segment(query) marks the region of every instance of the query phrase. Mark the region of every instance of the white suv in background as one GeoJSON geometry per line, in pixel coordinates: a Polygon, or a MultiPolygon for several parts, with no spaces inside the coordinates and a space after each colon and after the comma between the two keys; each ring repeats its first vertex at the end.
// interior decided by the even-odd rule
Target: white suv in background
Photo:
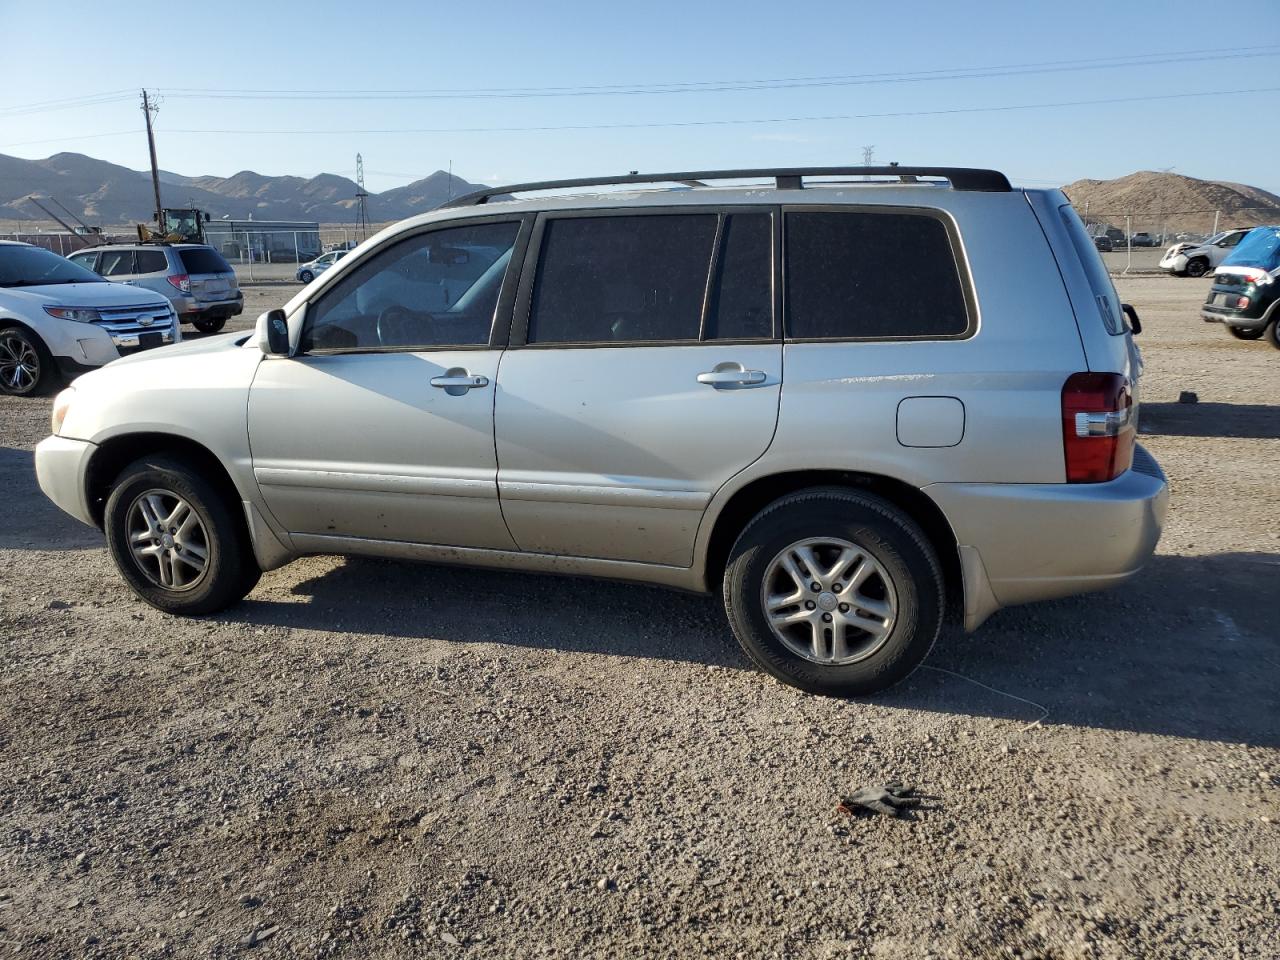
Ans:
{"type": "Polygon", "coordinates": [[[1159,264],[1162,269],[1179,276],[1201,277],[1213,271],[1234,249],[1250,229],[1238,229],[1218,233],[1201,243],[1181,242],[1169,247],[1159,264]]]}
{"type": "Polygon", "coordinates": [[[29,395],[47,392],[64,376],[71,377],[131,353],[180,340],[180,325],[168,300],[157,293],[107,281],[92,272],[42,247],[0,240],[0,392],[12,395],[29,395]]]}

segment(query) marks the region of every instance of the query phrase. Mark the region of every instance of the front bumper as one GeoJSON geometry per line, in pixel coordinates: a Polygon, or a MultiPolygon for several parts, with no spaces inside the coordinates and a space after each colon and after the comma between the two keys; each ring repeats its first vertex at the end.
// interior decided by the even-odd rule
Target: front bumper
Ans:
{"type": "Polygon", "coordinates": [[[39,487],[56,506],[77,519],[89,525],[96,525],[87,500],[87,470],[96,446],[90,442],[54,436],[49,436],[38,444],[35,451],[35,468],[39,487]]]}
{"type": "Polygon", "coordinates": [[[1140,445],[1135,451],[1134,467],[1113,481],[1091,484],[1022,484],[936,483],[924,488],[948,517],[960,545],[966,597],[966,628],[973,629],[1000,607],[1108,588],[1135,576],[1153,553],[1162,531],[1168,500],[1167,481],[1156,460],[1140,445]]]}
{"type": "Polygon", "coordinates": [[[1159,267],[1169,272],[1178,273],[1184,272],[1186,269],[1188,258],[1184,255],[1179,254],[1172,257],[1166,256],[1159,263],[1159,267]]]}

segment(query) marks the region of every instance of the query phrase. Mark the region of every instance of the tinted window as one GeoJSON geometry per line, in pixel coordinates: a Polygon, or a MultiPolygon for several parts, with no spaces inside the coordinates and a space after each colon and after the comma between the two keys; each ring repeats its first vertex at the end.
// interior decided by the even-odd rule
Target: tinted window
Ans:
{"type": "Polygon", "coordinates": [[[1084,242],[1085,228],[1077,213],[1070,205],[1065,205],[1059,209],[1074,248],[1088,279],[1098,313],[1109,333],[1116,334],[1124,332],[1127,328],[1121,309],[1119,298],[1105,266],[1095,248],[1084,242]]]}
{"type": "MultiPolygon", "coordinates": [[[[955,258],[945,227],[934,217],[918,214],[850,212],[800,212],[785,215],[787,336],[800,339],[841,338],[939,337],[964,334],[968,327],[968,316],[955,258]]],[[[1090,254],[1097,256],[1090,242],[1090,254]]]]}
{"type": "Polygon", "coordinates": [[[98,267],[98,273],[105,277],[134,274],[134,255],[132,250],[104,250],[101,255],[98,267]]]}
{"type": "Polygon", "coordinates": [[[16,287],[83,282],[104,282],[100,276],[73,262],[45,249],[21,244],[0,244],[0,287],[16,287]]]}
{"type": "Polygon", "coordinates": [[[206,247],[184,248],[178,251],[183,267],[188,274],[196,274],[229,273],[232,269],[225,259],[214,249],[206,247]]]}
{"type": "Polygon", "coordinates": [[[708,339],[749,339],[773,337],[773,308],[772,217],[764,212],[726,215],[715,281],[712,287],[705,334],[708,339]]]}
{"type": "Polygon", "coordinates": [[[516,222],[479,224],[438,230],[408,238],[366,259],[330,289],[308,310],[302,350],[402,348],[488,344],[498,298],[520,225],[516,222]]]}
{"type": "Polygon", "coordinates": [[[136,254],[136,271],[141,274],[163,272],[168,269],[168,262],[165,253],[159,250],[138,250],[136,254]]]}
{"type": "Polygon", "coordinates": [[[553,219],[546,222],[529,320],[528,341],[532,343],[616,342],[698,340],[717,218],[714,214],[617,216],[553,219]]]}
{"type": "Polygon", "coordinates": [[[69,258],[73,263],[93,271],[98,254],[97,252],[87,253],[74,255],[69,258]]]}

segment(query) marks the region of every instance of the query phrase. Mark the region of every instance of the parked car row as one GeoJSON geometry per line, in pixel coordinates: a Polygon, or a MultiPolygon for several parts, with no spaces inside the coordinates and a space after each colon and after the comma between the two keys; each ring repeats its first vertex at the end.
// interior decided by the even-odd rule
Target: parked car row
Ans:
{"type": "Polygon", "coordinates": [[[1016,190],[995,170],[890,167],[677,173],[646,179],[693,188],[636,190],[642,176],[488,189],[387,229],[260,319],[254,334],[227,334],[124,360],[83,377],[54,401],[51,434],[35,451],[39,485],[61,509],[102,529],[121,575],[141,599],[169,613],[204,615],[239,601],[265,571],[309,553],[368,555],[606,577],[722,594],[730,626],[753,661],[775,677],[808,690],[845,695],[876,692],[907,676],[929,653],[950,607],[974,630],[998,607],[1122,584],[1149,559],[1161,531],[1168,491],[1160,467],[1136,441],[1140,369],[1137,314],[1122,304],[1084,226],[1060,190],[1016,190]],[[628,193],[564,194],[564,188],[623,182],[628,193]],[[770,186],[710,186],[707,181],[767,177],[770,186]]]}

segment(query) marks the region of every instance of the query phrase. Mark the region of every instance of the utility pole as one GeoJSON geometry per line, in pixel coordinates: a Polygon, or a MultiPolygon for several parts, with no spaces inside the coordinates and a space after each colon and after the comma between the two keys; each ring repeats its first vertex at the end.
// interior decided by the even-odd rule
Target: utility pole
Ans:
{"type": "Polygon", "coordinates": [[[367,238],[369,230],[369,225],[367,209],[367,199],[369,195],[365,186],[363,162],[361,153],[357,153],[356,162],[357,198],[357,225],[359,232],[359,238],[361,242],[367,238]]]}
{"type": "Polygon", "coordinates": [[[152,123],[153,115],[158,111],[158,107],[151,101],[147,90],[142,89],[142,108],[145,117],[151,168],[155,206],[155,214],[157,229],[163,233],[164,227],[157,158],[152,123]]]}

